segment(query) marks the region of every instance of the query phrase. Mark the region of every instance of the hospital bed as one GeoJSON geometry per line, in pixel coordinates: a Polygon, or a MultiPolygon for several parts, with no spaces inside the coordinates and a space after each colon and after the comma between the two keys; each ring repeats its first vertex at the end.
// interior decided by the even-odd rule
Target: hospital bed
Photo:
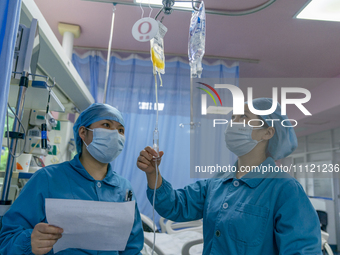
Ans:
{"type": "MultiPolygon", "coordinates": [[[[178,254],[187,255],[195,255],[202,254],[203,248],[203,240],[202,221],[198,221],[177,223],[167,220],[166,223],[164,218],[160,218],[160,225],[163,233],[156,233],[155,254],[160,255],[178,254]]],[[[147,255],[151,254],[153,243],[153,232],[144,232],[144,246],[142,251],[141,251],[143,255],[147,255]]],[[[151,219],[146,216],[141,214],[142,221],[153,231],[153,223],[151,219]]]]}
{"type": "MultiPolygon", "coordinates": [[[[161,217],[159,221],[162,233],[156,233],[156,240],[155,251],[157,255],[176,254],[188,255],[197,254],[202,254],[203,246],[203,233],[202,222],[201,220],[188,222],[183,222],[179,223],[171,221],[161,217]]],[[[144,232],[145,241],[145,245],[142,252],[143,255],[147,255],[151,254],[153,243],[153,233],[151,232],[144,232]]],[[[322,245],[322,250],[324,255],[334,255],[327,241],[329,237],[328,233],[322,230],[321,229],[322,245]]],[[[153,231],[153,223],[151,219],[146,216],[141,214],[142,220],[153,231]]],[[[321,224],[324,229],[325,225],[321,224]]]]}
{"type": "Polygon", "coordinates": [[[190,228],[190,231],[197,231],[195,232],[203,233],[203,225],[202,220],[199,220],[187,222],[174,222],[170,220],[166,220],[165,218],[161,217],[159,221],[162,233],[174,234],[189,230],[190,228]]]}
{"type": "Polygon", "coordinates": [[[320,210],[316,210],[320,223],[322,243],[322,251],[324,255],[333,255],[332,249],[331,249],[329,244],[328,243],[329,234],[327,232],[328,219],[328,215],[326,211],[320,210]]]}
{"type": "Polygon", "coordinates": [[[322,245],[322,250],[324,255],[334,255],[331,248],[328,243],[327,241],[329,237],[329,234],[326,232],[322,230],[321,229],[322,245]]]}

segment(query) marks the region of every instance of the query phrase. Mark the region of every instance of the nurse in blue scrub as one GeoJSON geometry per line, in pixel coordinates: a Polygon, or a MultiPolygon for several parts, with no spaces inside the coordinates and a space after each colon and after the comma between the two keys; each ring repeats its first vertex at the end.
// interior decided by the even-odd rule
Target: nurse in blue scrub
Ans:
{"type": "MultiPolygon", "coordinates": [[[[281,121],[288,117],[281,115],[281,108],[279,104],[274,114],[258,116],[251,113],[246,103],[245,108],[245,114],[240,116],[236,115],[232,117],[233,122],[247,122],[251,119],[259,119],[258,123],[252,120],[251,125],[256,126],[261,126],[261,120],[265,122],[262,129],[239,125],[228,126],[225,133],[226,146],[239,157],[235,165],[238,169],[237,173],[231,173],[225,178],[202,180],[187,186],[182,189],[174,190],[169,182],[159,175],[155,202],[155,207],[158,213],[165,218],[179,222],[197,220],[203,218],[204,255],[282,255],[292,255],[302,254],[317,255],[321,254],[321,235],[320,224],[316,212],[299,182],[288,174],[283,172],[263,174],[249,171],[249,167],[256,166],[275,167],[275,161],[291,154],[297,146],[297,139],[293,128],[282,127],[281,121]],[[272,128],[272,122],[265,119],[278,119],[272,128]]],[[[140,154],[137,161],[137,166],[146,173],[148,184],[147,197],[152,204],[153,190],[156,178],[155,164],[152,156],[158,156],[151,147],[147,147],[140,154]]],[[[273,100],[266,98],[253,99],[253,106],[259,110],[266,110],[271,108],[273,100]]],[[[164,152],[159,152],[161,158],[164,152]]],[[[290,125],[286,121],[284,125],[290,125]]]]}
{"type": "MultiPolygon", "coordinates": [[[[2,219],[2,227],[0,235],[0,254],[7,255],[16,254],[20,255],[39,254],[53,254],[53,245],[61,238],[63,230],[57,227],[49,225],[46,220],[45,209],[45,198],[72,199],[115,202],[121,202],[125,201],[126,190],[132,190],[130,182],[113,171],[110,164],[120,153],[123,149],[125,140],[124,131],[124,123],[121,113],[111,105],[95,103],[81,113],[74,126],[74,133],[78,154],[71,161],[45,167],[35,173],[24,187],[19,196],[2,219]]],[[[134,219],[134,223],[125,251],[103,251],[68,249],[59,252],[56,254],[95,254],[112,255],[116,254],[133,255],[140,254],[144,241],[141,218],[136,204],[134,219]]],[[[136,200],[133,194],[132,200],[136,200]]]]}

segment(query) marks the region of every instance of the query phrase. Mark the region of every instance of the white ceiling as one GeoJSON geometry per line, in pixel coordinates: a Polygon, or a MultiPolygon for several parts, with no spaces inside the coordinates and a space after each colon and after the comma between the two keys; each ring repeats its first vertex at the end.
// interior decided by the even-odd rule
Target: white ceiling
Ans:
{"type": "MultiPolygon", "coordinates": [[[[336,77],[340,74],[340,22],[332,22],[294,19],[294,16],[309,0],[276,0],[273,4],[261,11],[245,16],[227,16],[207,14],[206,21],[206,56],[258,60],[258,64],[240,61],[240,87],[245,92],[247,87],[254,86],[254,97],[271,97],[271,88],[285,86],[305,87],[312,91],[319,86],[323,86],[325,92],[328,88],[325,84],[326,79],[336,77]],[[263,81],[259,78],[268,78],[263,81]]],[[[60,42],[62,38],[57,27],[59,22],[81,25],[81,36],[74,40],[75,51],[81,52],[80,48],[93,49],[106,49],[108,45],[113,5],[109,3],[77,0],[34,0],[60,42]]],[[[139,6],[133,6],[117,4],[112,46],[112,50],[127,51],[149,52],[149,42],[139,43],[132,37],[131,30],[134,23],[141,18],[141,10],[139,6]]],[[[298,136],[340,126],[340,122],[334,117],[335,113],[340,112],[340,102],[335,105],[326,98],[333,95],[331,90],[324,94],[324,100],[318,100],[318,95],[312,92],[312,98],[310,104],[317,107],[321,104],[323,111],[317,111],[307,118],[300,118],[299,129],[296,129],[298,136]]],[[[169,29],[164,39],[166,55],[187,55],[189,22],[192,13],[183,11],[173,11],[172,15],[166,15],[163,24],[169,29]]],[[[205,0],[206,9],[231,10],[247,9],[262,4],[266,0],[254,0],[250,2],[243,0],[205,0]]],[[[149,7],[144,7],[144,17],[149,15],[149,7]]],[[[155,16],[159,9],[154,9],[150,17],[155,16]]],[[[299,110],[290,115],[299,115],[299,110]]],[[[206,57],[206,61],[215,61],[206,57]]]]}
{"type": "MultiPolygon", "coordinates": [[[[221,57],[232,57],[259,60],[257,64],[240,62],[240,77],[299,77],[303,78],[310,77],[317,78],[334,77],[340,74],[340,49],[338,45],[340,41],[340,22],[301,20],[292,17],[306,4],[307,0],[277,0],[267,8],[258,12],[244,16],[226,16],[207,14],[206,55],[221,57]]],[[[112,3],[106,3],[76,0],[34,0],[61,43],[62,38],[57,29],[58,22],[77,24],[81,26],[82,33],[80,37],[74,41],[75,46],[79,46],[91,48],[107,48],[113,7],[112,3]]],[[[112,47],[113,49],[149,52],[149,43],[142,43],[134,40],[131,33],[132,26],[141,16],[141,10],[139,6],[117,5],[112,47]]],[[[187,54],[189,24],[192,13],[181,11],[173,11],[172,15],[166,15],[162,24],[168,27],[168,32],[165,37],[165,53],[180,54],[187,54]]],[[[254,0],[250,2],[243,0],[206,0],[206,9],[243,9],[261,4],[265,0],[254,0]]],[[[144,7],[145,12],[144,16],[149,16],[149,7],[144,7]]],[[[159,9],[154,9],[151,16],[155,16],[159,9]]]]}

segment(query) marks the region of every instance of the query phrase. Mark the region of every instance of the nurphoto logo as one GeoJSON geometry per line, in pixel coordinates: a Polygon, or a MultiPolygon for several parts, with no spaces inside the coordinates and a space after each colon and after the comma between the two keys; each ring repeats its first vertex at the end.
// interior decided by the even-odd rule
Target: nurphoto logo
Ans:
{"type": "MultiPolygon", "coordinates": [[[[215,84],[214,87],[202,82],[197,82],[200,84],[210,89],[217,97],[221,106],[217,105],[214,95],[208,90],[204,88],[198,87],[197,88],[202,90],[207,93],[201,95],[201,115],[214,114],[222,114],[226,115],[233,110],[233,115],[244,115],[244,103],[245,105],[244,95],[241,89],[235,85],[227,84],[215,84]],[[233,107],[225,107],[222,105],[222,101],[216,89],[227,89],[231,92],[233,100],[233,107]],[[215,106],[211,106],[207,107],[207,94],[213,99],[215,106]]],[[[304,115],[313,115],[302,105],[311,99],[311,95],[310,91],[304,88],[294,87],[281,87],[281,114],[286,116],[286,109],[287,105],[292,104],[296,106],[304,115]],[[299,93],[305,96],[302,98],[287,98],[287,93],[299,93]]],[[[248,86],[247,91],[248,106],[250,111],[251,112],[256,115],[268,115],[272,113],[276,110],[278,102],[278,87],[272,87],[272,105],[270,109],[264,110],[259,110],[255,109],[252,102],[253,98],[253,88],[248,86]]],[[[265,123],[259,119],[251,119],[246,124],[244,120],[243,126],[248,125],[252,127],[262,127],[265,123]],[[260,121],[262,125],[252,125],[250,124],[255,121],[260,121]]],[[[280,122],[283,127],[294,127],[299,123],[293,119],[285,119],[280,122]]],[[[220,124],[228,124],[228,119],[213,119],[213,126],[220,124]]],[[[274,126],[274,121],[281,121],[277,119],[265,119],[265,121],[271,122],[271,125],[274,126]]],[[[233,124],[231,119],[231,125],[233,124]]]]}

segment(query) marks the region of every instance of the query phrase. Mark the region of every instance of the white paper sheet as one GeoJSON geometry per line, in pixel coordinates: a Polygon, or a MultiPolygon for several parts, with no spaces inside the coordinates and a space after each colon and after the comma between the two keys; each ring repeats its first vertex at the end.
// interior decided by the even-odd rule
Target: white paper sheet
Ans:
{"type": "Polygon", "coordinates": [[[125,250],[126,245],[131,232],[134,221],[135,209],[135,201],[123,202],[103,202],[82,200],[60,199],[45,199],[46,216],[48,224],[63,228],[62,238],[59,239],[53,247],[54,253],[64,249],[73,248],[92,250],[111,251],[120,251],[125,250]]]}

